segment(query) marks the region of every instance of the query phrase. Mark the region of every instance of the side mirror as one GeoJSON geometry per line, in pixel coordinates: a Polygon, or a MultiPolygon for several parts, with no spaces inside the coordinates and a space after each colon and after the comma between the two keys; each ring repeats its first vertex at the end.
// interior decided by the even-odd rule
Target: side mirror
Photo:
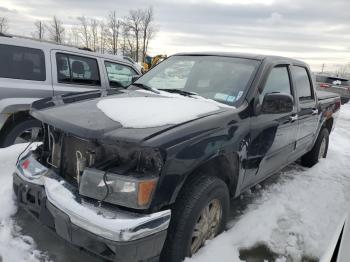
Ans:
{"type": "Polygon", "coordinates": [[[293,111],[294,104],[294,100],[292,96],[288,94],[282,93],[267,93],[264,97],[262,105],[261,112],[267,114],[275,114],[288,113],[293,111]]]}
{"type": "Polygon", "coordinates": [[[140,78],[140,75],[135,75],[133,76],[132,77],[132,83],[134,83],[136,81],[140,78]]]}

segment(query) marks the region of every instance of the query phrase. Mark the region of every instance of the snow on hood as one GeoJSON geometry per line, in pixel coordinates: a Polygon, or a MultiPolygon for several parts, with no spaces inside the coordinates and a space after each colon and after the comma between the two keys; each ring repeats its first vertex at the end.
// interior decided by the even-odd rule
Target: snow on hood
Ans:
{"type": "Polygon", "coordinates": [[[162,96],[152,97],[146,96],[148,97],[131,97],[102,99],[97,103],[97,107],[107,116],[113,120],[121,123],[123,127],[134,128],[141,128],[154,127],[174,124],[178,124],[195,119],[203,115],[220,110],[220,107],[215,103],[205,100],[193,98],[179,97],[168,97],[162,96]]]}

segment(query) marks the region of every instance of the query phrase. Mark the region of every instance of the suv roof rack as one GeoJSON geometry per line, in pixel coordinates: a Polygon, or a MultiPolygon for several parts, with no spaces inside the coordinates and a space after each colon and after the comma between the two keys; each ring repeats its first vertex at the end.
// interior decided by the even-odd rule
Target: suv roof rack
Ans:
{"type": "MultiPolygon", "coordinates": [[[[12,34],[8,34],[0,33],[0,36],[12,38],[17,38],[30,40],[39,42],[51,44],[56,45],[63,46],[80,49],[83,50],[88,50],[84,48],[86,47],[81,47],[68,44],[60,43],[55,42],[50,40],[39,39],[27,36],[17,35],[12,34]]],[[[89,50],[87,51],[91,51],[93,50],[89,50]]]]}

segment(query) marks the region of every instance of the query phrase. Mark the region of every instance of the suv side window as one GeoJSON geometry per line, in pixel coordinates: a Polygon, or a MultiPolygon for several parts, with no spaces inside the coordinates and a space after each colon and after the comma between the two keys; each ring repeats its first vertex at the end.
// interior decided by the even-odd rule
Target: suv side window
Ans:
{"type": "Polygon", "coordinates": [[[132,77],[136,75],[138,75],[138,73],[130,67],[125,65],[120,64],[106,61],[105,64],[106,69],[110,86],[113,87],[128,87],[132,82],[132,77]]]}
{"type": "Polygon", "coordinates": [[[298,66],[293,66],[293,75],[297,92],[299,101],[301,102],[303,101],[314,100],[313,94],[311,86],[311,82],[308,74],[306,68],[298,66]]]}
{"type": "Polygon", "coordinates": [[[260,96],[261,103],[263,99],[265,94],[270,93],[283,93],[292,95],[289,74],[287,66],[277,66],[271,70],[270,74],[265,84],[265,86],[260,96]]]}
{"type": "Polygon", "coordinates": [[[61,53],[56,53],[57,73],[57,79],[59,83],[65,83],[85,85],[95,85],[100,86],[101,83],[100,78],[97,60],[96,59],[73,55],[61,53]]]}
{"type": "Polygon", "coordinates": [[[44,53],[42,50],[24,47],[0,44],[0,77],[5,78],[17,79],[39,81],[45,81],[46,79],[45,58],[44,53]]]}

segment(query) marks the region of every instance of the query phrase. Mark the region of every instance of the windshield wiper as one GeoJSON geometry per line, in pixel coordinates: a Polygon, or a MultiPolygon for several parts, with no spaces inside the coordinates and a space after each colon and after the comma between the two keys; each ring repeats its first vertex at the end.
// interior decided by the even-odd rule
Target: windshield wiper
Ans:
{"type": "Polygon", "coordinates": [[[155,89],[153,89],[153,88],[141,83],[133,83],[132,85],[136,86],[142,89],[153,92],[157,94],[159,94],[159,92],[155,89]]]}
{"type": "Polygon", "coordinates": [[[171,93],[181,94],[179,95],[187,96],[191,97],[195,95],[199,95],[196,93],[192,92],[179,89],[157,89],[159,90],[171,93]]]}

